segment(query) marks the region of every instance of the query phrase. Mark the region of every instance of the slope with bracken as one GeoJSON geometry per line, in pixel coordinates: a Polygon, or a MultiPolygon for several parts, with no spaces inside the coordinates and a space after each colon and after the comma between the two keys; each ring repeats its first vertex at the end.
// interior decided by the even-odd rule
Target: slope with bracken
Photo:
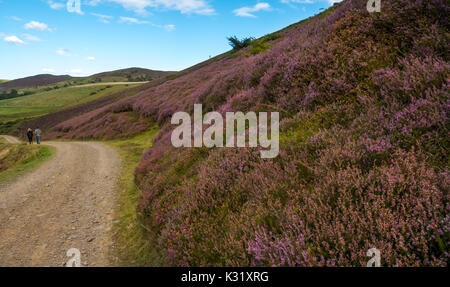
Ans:
{"type": "Polygon", "coordinates": [[[382,13],[367,13],[365,0],[347,0],[310,19],[291,26],[263,40],[269,49],[260,53],[248,51],[229,53],[173,79],[110,105],[61,123],[53,129],[52,136],[67,138],[110,138],[130,135],[143,131],[157,122],[161,128],[153,146],[144,155],[136,172],[136,180],[141,190],[140,217],[154,248],[144,260],[147,264],[162,262],[167,265],[188,266],[365,266],[367,249],[379,248],[383,266],[445,266],[448,261],[449,222],[449,184],[448,155],[449,137],[449,52],[449,4],[443,0],[401,0],[383,1],[382,13]],[[174,149],[170,143],[170,116],[177,111],[192,111],[194,103],[202,103],[205,111],[279,111],[281,115],[281,155],[274,160],[261,160],[257,149],[174,149]]]}

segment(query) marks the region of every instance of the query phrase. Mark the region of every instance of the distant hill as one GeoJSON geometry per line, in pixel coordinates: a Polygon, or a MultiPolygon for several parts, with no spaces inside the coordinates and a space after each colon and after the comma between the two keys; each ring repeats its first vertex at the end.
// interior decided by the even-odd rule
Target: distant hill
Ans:
{"type": "MultiPolygon", "coordinates": [[[[7,133],[16,127],[18,127],[10,133],[18,137],[24,137],[24,130],[30,126],[38,126],[43,130],[49,130],[54,127],[59,123],[69,120],[78,116],[104,107],[114,103],[124,98],[137,94],[150,88],[158,86],[165,82],[175,78],[176,77],[162,77],[141,85],[132,84],[126,85],[120,84],[119,87],[129,87],[103,96],[94,98],[90,101],[86,101],[77,105],[69,105],[62,110],[56,109],[58,111],[48,114],[49,109],[43,108],[45,112],[38,115],[41,111],[37,111],[34,109],[40,109],[41,103],[37,102],[32,109],[32,113],[27,114],[22,110],[15,114],[10,113],[2,117],[2,105],[16,106],[21,105],[16,101],[0,101],[0,133],[7,133]]],[[[65,92],[70,89],[72,94],[76,91],[82,89],[98,89],[103,90],[101,84],[74,86],[63,88],[57,90],[60,96],[67,97],[67,101],[70,99],[65,92]]],[[[31,101],[39,101],[36,97],[42,98],[41,101],[46,101],[39,93],[31,97],[21,98],[23,102],[29,105],[31,101]]],[[[111,88],[115,86],[111,83],[105,83],[111,88]]],[[[53,92],[44,92],[46,94],[53,92]]]]}
{"type": "MultiPolygon", "coordinates": [[[[119,99],[131,95],[125,90],[132,90],[132,95],[138,91],[134,92],[133,88],[145,86],[144,82],[136,83],[125,83],[98,83],[90,85],[72,86],[62,87],[57,89],[45,90],[27,95],[3,99],[0,94],[0,127],[0,134],[5,134],[27,122],[25,127],[34,126],[40,126],[44,131],[48,127],[52,127],[46,119],[46,115],[52,113],[51,119],[56,120],[65,120],[77,115],[78,112],[87,112],[91,106],[95,109],[102,107],[103,103],[107,104],[119,99]],[[44,120],[34,121],[34,118],[44,117],[44,120]],[[58,112],[64,109],[66,111],[59,114],[58,112]],[[71,107],[82,106],[75,109],[71,107]],[[56,117],[55,113],[60,115],[56,117]]],[[[17,135],[23,136],[23,131],[17,135]]]]}
{"type": "Polygon", "coordinates": [[[18,90],[29,89],[33,89],[53,85],[57,83],[62,83],[61,87],[66,84],[69,85],[79,85],[92,83],[123,82],[140,82],[149,81],[173,74],[175,72],[157,71],[140,68],[129,68],[119,70],[101,73],[86,77],[72,77],[68,75],[58,76],[47,74],[38,75],[4,82],[4,80],[0,80],[0,92],[9,91],[12,89],[18,90]]]}
{"type": "Polygon", "coordinates": [[[126,69],[123,69],[109,72],[105,72],[93,75],[88,78],[96,79],[121,78],[119,80],[126,80],[131,82],[136,81],[148,81],[169,75],[175,72],[158,71],[139,68],[130,68],[126,69]]]}
{"type": "MultiPolygon", "coordinates": [[[[15,88],[6,92],[0,93],[0,134],[10,132],[12,129],[38,125],[43,129],[49,129],[58,123],[87,112],[97,109],[144,90],[147,87],[152,87],[170,79],[173,72],[154,71],[136,68],[101,73],[87,77],[72,77],[68,80],[33,88],[15,88]],[[53,114],[48,116],[49,112],[53,114]]],[[[22,131],[16,135],[23,135],[22,131]]]]}
{"type": "Polygon", "coordinates": [[[73,78],[68,75],[56,76],[48,74],[39,75],[18,79],[6,82],[0,84],[0,91],[5,91],[13,89],[20,90],[18,89],[33,88],[37,88],[37,87],[49,85],[60,82],[70,80],[73,78]]]}

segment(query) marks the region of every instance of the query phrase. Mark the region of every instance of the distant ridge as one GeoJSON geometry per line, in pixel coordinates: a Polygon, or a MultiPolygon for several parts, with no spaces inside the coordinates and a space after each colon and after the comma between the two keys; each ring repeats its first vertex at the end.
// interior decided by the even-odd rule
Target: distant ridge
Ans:
{"type": "Polygon", "coordinates": [[[4,80],[0,80],[0,92],[7,91],[14,89],[18,90],[22,89],[35,88],[54,84],[67,81],[74,81],[80,84],[83,84],[97,82],[127,82],[149,81],[156,79],[175,73],[170,71],[159,71],[133,67],[131,68],[123,69],[95,74],[87,77],[74,77],[67,75],[58,76],[47,74],[43,74],[14,80],[1,83],[4,80]]]}
{"type": "Polygon", "coordinates": [[[140,77],[146,77],[146,78],[150,77],[154,79],[159,78],[163,76],[168,76],[166,75],[174,73],[176,72],[166,71],[151,70],[140,68],[135,67],[131,68],[123,69],[107,72],[105,72],[97,74],[90,76],[90,78],[94,78],[117,77],[123,77],[131,79],[136,79],[140,77]]]}
{"type": "Polygon", "coordinates": [[[40,75],[32,76],[14,80],[6,82],[0,84],[0,91],[6,91],[11,89],[15,89],[36,88],[42,86],[50,85],[56,83],[64,81],[70,80],[74,77],[67,75],[56,76],[48,74],[42,74],[40,75]]]}

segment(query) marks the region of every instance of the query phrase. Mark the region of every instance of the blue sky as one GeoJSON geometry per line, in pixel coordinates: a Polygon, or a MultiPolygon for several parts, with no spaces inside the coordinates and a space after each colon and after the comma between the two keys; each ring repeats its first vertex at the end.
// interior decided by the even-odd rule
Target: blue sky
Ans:
{"type": "Polygon", "coordinates": [[[0,79],[12,79],[44,73],[84,76],[96,73],[130,67],[139,67],[157,70],[181,70],[231,49],[229,48],[226,37],[235,35],[239,37],[259,37],[278,30],[315,14],[322,8],[328,8],[334,0],[247,0],[243,1],[231,0],[81,0],[79,11],[75,0],[0,0],[0,79]],[[74,2],[69,8],[66,2],[74,2]]]}

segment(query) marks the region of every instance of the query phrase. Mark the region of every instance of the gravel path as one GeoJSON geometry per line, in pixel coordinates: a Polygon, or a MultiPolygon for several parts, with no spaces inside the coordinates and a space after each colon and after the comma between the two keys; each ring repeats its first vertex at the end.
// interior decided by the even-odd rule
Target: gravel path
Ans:
{"type": "Polygon", "coordinates": [[[4,138],[8,143],[15,144],[19,144],[20,142],[21,141],[16,138],[11,136],[5,135],[1,135],[0,137],[4,138]]]}
{"type": "Polygon", "coordinates": [[[109,251],[112,243],[111,236],[111,230],[115,200],[116,185],[121,169],[121,162],[115,151],[101,143],[91,142],[54,142],[45,144],[55,147],[57,151],[55,156],[36,170],[21,177],[14,182],[6,186],[0,186],[0,266],[64,266],[70,258],[65,255],[70,248],[78,248],[81,253],[81,262],[83,266],[110,266],[109,251]]]}

